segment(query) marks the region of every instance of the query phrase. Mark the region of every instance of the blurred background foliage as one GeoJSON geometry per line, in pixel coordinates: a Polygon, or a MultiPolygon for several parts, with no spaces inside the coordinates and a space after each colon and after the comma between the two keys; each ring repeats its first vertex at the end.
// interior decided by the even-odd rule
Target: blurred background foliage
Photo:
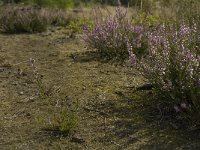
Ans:
{"type": "Polygon", "coordinates": [[[155,5],[155,3],[158,3],[163,6],[168,6],[183,3],[187,6],[193,4],[194,4],[197,2],[199,2],[199,0],[0,0],[2,4],[2,2],[6,4],[7,3],[19,3],[32,4],[36,4],[40,6],[46,6],[63,8],[64,7],[69,7],[82,5],[95,4],[100,4],[115,5],[119,5],[119,4],[127,6],[136,6],[143,7],[146,5],[155,5]]]}
{"type": "Polygon", "coordinates": [[[16,4],[35,5],[40,7],[59,8],[64,9],[69,8],[86,7],[90,7],[93,5],[109,5],[113,6],[122,5],[126,7],[133,7],[138,10],[142,10],[142,12],[145,12],[149,14],[152,13],[155,15],[162,15],[164,19],[165,18],[170,16],[175,17],[173,16],[179,17],[176,19],[180,19],[182,17],[192,18],[194,16],[196,17],[198,13],[199,15],[200,5],[200,1],[198,0],[0,0],[0,5],[9,4],[16,4]]]}
{"type": "Polygon", "coordinates": [[[73,8],[87,7],[91,7],[94,5],[109,6],[116,6],[121,5],[125,7],[134,7],[134,8],[138,13],[137,9],[140,12],[145,12],[145,14],[150,15],[158,16],[165,20],[166,20],[167,17],[169,20],[182,20],[182,18],[186,18],[190,19],[190,18],[199,20],[200,8],[200,1],[198,0],[0,0],[0,5],[14,4],[21,5],[21,4],[26,5],[32,5],[42,7],[56,8],[60,9],[73,8]]]}

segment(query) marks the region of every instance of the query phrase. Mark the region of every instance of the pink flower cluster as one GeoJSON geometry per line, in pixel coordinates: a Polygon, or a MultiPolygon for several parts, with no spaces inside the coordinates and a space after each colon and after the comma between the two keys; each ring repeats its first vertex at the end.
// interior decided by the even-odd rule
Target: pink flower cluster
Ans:
{"type": "Polygon", "coordinates": [[[128,51],[127,42],[129,42],[134,49],[134,50],[140,48],[141,48],[142,38],[142,34],[144,30],[142,26],[133,26],[129,20],[127,18],[127,11],[125,12],[122,11],[121,7],[118,7],[114,16],[110,16],[104,20],[96,20],[94,27],[94,28],[89,30],[85,24],[84,27],[84,39],[88,44],[94,48],[96,48],[98,52],[99,52],[106,55],[104,56],[113,57],[111,58],[118,56],[116,57],[127,58],[128,56],[128,51]]]}
{"type": "Polygon", "coordinates": [[[147,33],[148,41],[148,55],[140,61],[136,60],[132,61],[135,59],[135,56],[130,55],[131,59],[131,62],[138,62],[139,69],[142,70],[145,76],[152,84],[156,85],[156,89],[165,97],[170,100],[174,102],[186,101],[196,106],[196,107],[200,107],[200,60],[200,33],[195,22],[192,27],[184,23],[177,27],[170,25],[160,25],[153,30],[149,30],[147,33]]]}

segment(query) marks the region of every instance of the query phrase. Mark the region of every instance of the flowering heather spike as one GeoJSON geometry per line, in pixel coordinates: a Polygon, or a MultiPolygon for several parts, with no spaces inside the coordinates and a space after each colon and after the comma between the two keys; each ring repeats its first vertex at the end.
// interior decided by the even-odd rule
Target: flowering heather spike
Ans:
{"type": "Polygon", "coordinates": [[[181,111],[178,106],[174,106],[174,109],[176,113],[182,112],[181,111]]]}
{"type": "Polygon", "coordinates": [[[187,108],[187,104],[184,102],[183,101],[180,105],[180,106],[182,109],[186,109],[187,108]]]}
{"type": "Polygon", "coordinates": [[[32,64],[34,64],[35,60],[31,58],[29,58],[29,62],[32,64]]]}
{"type": "Polygon", "coordinates": [[[118,7],[114,16],[110,16],[103,21],[101,21],[97,20],[94,25],[94,28],[90,30],[85,31],[84,38],[84,39],[91,47],[95,48],[101,53],[112,58],[115,57],[120,57],[121,59],[128,58],[129,52],[129,48],[127,44],[127,41],[132,41],[129,43],[132,48],[132,50],[136,51],[142,47],[141,42],[142,42],[143,32],[143,27],[139,26],[133,26],[129,20],[128,22],[127,15],[127,11],[123,12],[121,7],[118,7]]]}
{"type": "MultiPolygon", "coordinates": [[[[154,88],[168,100],[174,102],[179,103],[183,100],[187,100],[191,103],[195,105],[195,107],[200,108],[200,69],[199,65],[200,63],[199,46],[200,41],[198,29],[195,23],[191,27],[186,24],[181,24],[179,29],[174,28],[171,24],[168,28],[164,25],[159,26],[154,30],[147,32],[148,40],[148,55],[140,61],[138,65],[139,69],[143,71],[145,76],[153,84],[157,86],[154,88]]],[[[133,55],[129,52],[130,57],[133,55]]],[[[175,107],[176,111],[179,110],[175,107]]]]}
{"type": "Polygon", "coordinates": [[[82,30],[88,30],[88,24],[86,23],[84,23],[82,28],[84,29],[82,30]]]}
{"type": "Polygon", "coordinates": [[[131,63],[131,64],[136,65],[137,63],[137,61],[136,56],[133,52],[132,46],[128,40],[127,43],[127,47],[129,55],[129,59],[131,63]]]}

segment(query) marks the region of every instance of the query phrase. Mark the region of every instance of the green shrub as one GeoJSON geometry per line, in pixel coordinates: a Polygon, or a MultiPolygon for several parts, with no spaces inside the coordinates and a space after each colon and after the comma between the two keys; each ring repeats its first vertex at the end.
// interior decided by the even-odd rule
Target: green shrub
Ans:
{"type": "Polygon", "coordinates": [[[147,13],[143,12],[139,13],[135,18],[134,17],[132,23],[135,24],[141,24],[148,27],[152,26],[156,26],[155,25],[160,23],[160,18],[158,16],[152,15],[148,15],[147,13]]]}
{"type": "Polygon", "coordinates": [[[46,6],[54,8],[62,8],[73,7],[74,3],[73,0],[34,0],[34,3],[38,4],[40,6],[46,6]]]}
{"type": "Polygon", "coordinates": [[[56,8],[64,8],[62,9],[72,7],[75,5],[75,1],[73,0],[24,0],[20,2],[24,2],[26,4],[32,4],[37,5],[41,7],[45,7],[56,8]]]}
{"type": "Polygon", "coordinates": [[[63,108],[61,109],[62,108],[57,109],[59,108],[49,106],[48,110],[48,114],[43,116],[38,117],[37,120],[38,122],[44,130],[55,131],[65,133],[67,134],[73,131],[77,125],[78,121],[77,113],[72,111],[68,111],[63,108]]]}
{"type": "Polygon", "coordinates": [[[83,28],[86,23],[88,27],[91,28],[93,27],[93,22],[90,20],[84,18],[84,19],[75,20],[71,20],[66,28],[69,30],[70,30],[74,33],[76,33],[81,34],[83,32],[83,28]]]}

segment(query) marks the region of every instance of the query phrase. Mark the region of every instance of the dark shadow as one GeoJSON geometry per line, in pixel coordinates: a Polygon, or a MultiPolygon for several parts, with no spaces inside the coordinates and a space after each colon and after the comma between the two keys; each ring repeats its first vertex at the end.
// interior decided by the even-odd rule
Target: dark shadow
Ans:
{"type": "Polygon", "coordinates": [[[189,124],[186,120],[180,119],[180,115],[177,114],[168,104],[157,98],[155,94],[150,90],[140,90],[138,91],[134,89],[132,90],[123,88],[118,95],[119,99],[111,100],[106,100],[103,104],[99,103],[95,105],[96,109],[106,112],[109,116],[110,120],[106,125],[104,124],[99,126],[105,126],[106,133],[104,137],[101,137],[97,140],[101,141],[105,141],[105,145],[112,145],[114,140],[118,145],[118,149],[125,149],[127,148],[132,149],[136,149],[134,145],[139,145],[137,149],[156,149],[178,149],[176,148],[185,149],[196,149],[200,148],[200,130],[192,130],[189,128],[189,124]],[[117,119],[111,119],[115,117],[117,119]]]}
{"type": "Polygon", "coordinates": [[[44,128],[41,130],[45,133],[44,134],[54,138],[68,137],[70,134],[68,131],[59,131],[61,130],[54,128],[56,129],[44,128]]]}
{"type": "Polygon", "coordinates": [[[56,129],[43,128],[42,131],[44,134],[45,135],[46,135],[52,138],[53,139],[68,138],[69,138],[71,142],[79,144],[81,144],[85,143],[84,139],[75,135],[77,134],[75,132],[63,131],[59,131],[61,130],[54,128],[56,129]]]}
{"type": "Polygon", "coordinates": [[[107,55],[99,53],[96,51],[87,51],[82,53],[78,52],[80,53],[74,53],[70,55],[72,56],[70,56],[73,60],[77,62],[84,63],[96,61],[103,63],[119,64],[123,64],[123,63],[125,59],[123,57],[123,59],[119,57],[115,57],[115,58],[107,56],[107,55]]]}

